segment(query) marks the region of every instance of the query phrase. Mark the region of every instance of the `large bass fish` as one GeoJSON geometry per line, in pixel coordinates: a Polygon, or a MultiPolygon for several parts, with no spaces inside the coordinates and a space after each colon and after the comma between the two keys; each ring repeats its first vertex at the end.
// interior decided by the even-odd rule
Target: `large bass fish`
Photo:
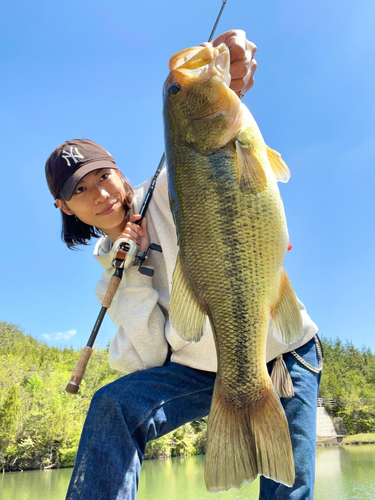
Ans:
{"type": "Polygon", "coordinates": [[[209,419],[205,471],[206,486],[209,491],[218,491],[240,486],[245,481],[252,481],[260,474],[289,486],[293,485],[295,476],[292,450],[287,420],[266,368],[266,338],[270,317],[276,334],[285,344],[302,336],[302,322],[295,295],[283,265],[289,239],[283,205],[276,181],[288,182],[290,171],[279,154],[266,146],[256,123],[248,109],[230,88],[229,51],[224,43],[218,47],[194,47],[177,53],[170,59],[170,72],[164,86],[164,124],[170,204],[178,236],[179,252],[174,272],[170,306],[171,321],[180,336],[187,341],[198,342],[205,331],[206,315],[210,320],[217,349],[218,369],[209,419]]]}

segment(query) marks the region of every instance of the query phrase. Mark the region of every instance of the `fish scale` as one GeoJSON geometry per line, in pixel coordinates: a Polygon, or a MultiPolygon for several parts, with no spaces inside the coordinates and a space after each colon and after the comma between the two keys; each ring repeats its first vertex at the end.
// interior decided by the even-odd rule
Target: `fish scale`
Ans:
{"type": "MultiPolygon", "coordinates": [[[[258,363],[260,346],[265,346],[264,338],[267,333],[269,314],[264,316],[263,322],[256,320],[255,312],[259,310],[259,303],[265,300],[269,310],[271,290],[278,292],[279,277],[275,272],[281,265],[270,252],[268,259],[263,259],[261,268],[255,258],[259,253],[260,241],[264,247],[282,239],[287,243],[286,226],[272,219],[265,220],[260,217],[270,203],[275,203],[272,189],[266,189],[264,193],[250,198],[240,194],[235,168],[235,156],[221,160],[218,156],[203,158],[197,153],[194,159],[190,158],[189,169],[179,168],[176,172],[176,188],[183,196],[179,195],[181,217],[176,223],[180,247],[185,250],[184,261],[185,267],[198,295],[212,318],[220,349],[221,356],[218,373],[224,380],[241,379],[244,385],[258,386],[257,378],[261,377],[260,386],[265,382],[260,368],[251,369],[253,362],[258,363]],[[237,333],[244,331],[243,322],[248,330],[260,331],[258,342],[249,342],[245,336],[237,333]],[[251,233],[242,227],[243,214],[250,214],[255,227],[251,233]],[[195,204],[201,189],[210,184],[211,188],[193,211],[191,207],[195,204]],[[226,175],[220,176],[218,184],[212,185],[212,181],[222,169],[226,175]],[[238,361],[238,369],[233,372],[233,361],[238,361]],[[242,296],[245,302],[243,308],[238,306],[242,296]],[[248,301],[247,296],[257,297],[257,301],[248,301]],[[240,351],[242,357],[246,357],[246,361],[236,354],[236,350],[240,351]],[[230,218],[226,207],[231,206],[230,218]],[[246,316],[253,318],[253,322],[247,321],[246,316]],[[233,184],[233,189],[228,189],[228,183],[233,184]],[[190,229],[184,232],[181,225],[190,229]],[[200,272],[203,264],[206,273],[200,272]],[[194,245],[189,245],[188,241],[194,241],[194,245]],[[211,259],[216,256],[214,266],[211,259]],[[190,188],[194,182],[194,191],[190,188]],[[235,243],[240,239],[242,243],[235,243]]],[[[180,153],[174,161],[178,165],[182,164],[180,156],[184,157],[182,145],[176,145],[173,149],[180,153]]],[[[254,396],[247,390],[244,404],[248,404],[254,396]]],[[[274,210],[268,208],[267,213],[273,214],[274,210]]]]}
{"type": "Polygon", "coordinates": [[[179,252],[173,277],[170,310],[172,324],[181,337],[188,341],[199,341],[204,332],[205,319],[208,314],[214,336],[218,360],[218,368],[209,420],[205,472],[206,487],[213,492],[241,486],[244,481],[252,481],[259,473],[291,486],[294,480],[293,457],[286,418],[266,368],[266,341],[269,322],[272,317],[276,333],[286,342],[299,337],[302,332],[302,324],[295,296],[283,267],[283,261],[288,245],[288,234],[283,206],[277,185],[277,177],[287,177],[288,170],[276,152],[267,148],[252,115],[228,87],[229,53],[225,46],[187,49],[187,58],[181,58],[181,52],[170,60],[170,73],[164,86],[164,118],[169,197],[177,233],[179,252]],[[184,64],[178,67],[175,61],[184,59],[184,64]]]}

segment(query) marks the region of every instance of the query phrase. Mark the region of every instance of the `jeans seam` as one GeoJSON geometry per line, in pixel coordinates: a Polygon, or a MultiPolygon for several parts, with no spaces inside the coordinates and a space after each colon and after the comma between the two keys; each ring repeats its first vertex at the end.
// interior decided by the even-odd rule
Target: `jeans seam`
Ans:
{"type": "Polygon", "coordinates": [[[191,395],[201,393],[207,391],[213,390],[211,389],[210,389],[206,388],[206,389],[199,390],[187,393],[170,398],[164,401],[163,401],[157,405],[153,406],[144,416],[135,426],[133,432],[132,430],[131,435],[145,422],[147,418],[154,410],[171,401],[180,399],[180,398],[191,395]]]}
{"type": "Polygon", "coordinates": [[[134,482],[135,477],[135,473],[134,473],[136,466],[136,460],[134,460],[134,465],[131,472],[132,476],[132,480],[129,484],[129,487],[126,494],[125,499],[126,500],[128,499],[131,489],[132,485],[133,480],[134,482]]]}

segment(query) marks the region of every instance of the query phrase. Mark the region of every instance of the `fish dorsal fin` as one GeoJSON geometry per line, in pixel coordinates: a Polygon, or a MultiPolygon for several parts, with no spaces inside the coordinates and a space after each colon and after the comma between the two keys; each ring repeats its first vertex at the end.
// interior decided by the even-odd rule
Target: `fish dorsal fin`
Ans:
{"type": "Polygon", "coordinates": [[[254,148],[251,144],[244,144],[237,140],[236,139],[235,144],[237,156],[237,170],[240,190],[245,194],[255,194],[263,191],[267,184],[267,178],[264,169],[255,153],[254,148]]]}
{"type": "Polygon", "coordinates": [[[277,181],[285,183],[289,181],[290,177],[290,171],[288,167],[281,157],[281,154],[267,146],[267,155],[273,172],[275,176],[277,181]]]}
{"type": "Polygon", "coordinates": [[[198,342],[205,332],[206,318],[206,313],[198,302],[181,264],[180,255],[178,255],[175,268],[173,273],[172,284],[172,289],[170,301],[169,313],[172,325],[182,339],[188,342],[198,342]]]}

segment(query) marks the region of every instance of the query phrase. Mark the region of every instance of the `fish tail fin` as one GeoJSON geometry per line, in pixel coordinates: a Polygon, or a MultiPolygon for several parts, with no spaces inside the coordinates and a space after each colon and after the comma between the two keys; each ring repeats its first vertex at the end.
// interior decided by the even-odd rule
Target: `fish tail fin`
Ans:
{"type": "Polygon", "coordinates": [[[279,300],[271,310],[272,325],[278,338],[282,343],[287,344],[295,341],[302,337],[303,333],[303,327],[301,313],[298,306],[297,298],[286,272],[284,268],[282,269],[281,276],[279,300]]]}
{"type": "Polygon", "coordinates": [[[294,463],[288,425],[285,415],[278,396],[272,387],[269,385],[263,398],[255,405],[239,409],[225,404],[216,387],[214,392],[208,426],[208,438],[205,462],[205,480],[208,491],[215,492],[229,489],[233,487],[240,488],[244,482],[252,482],[259,474],[292,487],[295,478],[294,463]]]}

